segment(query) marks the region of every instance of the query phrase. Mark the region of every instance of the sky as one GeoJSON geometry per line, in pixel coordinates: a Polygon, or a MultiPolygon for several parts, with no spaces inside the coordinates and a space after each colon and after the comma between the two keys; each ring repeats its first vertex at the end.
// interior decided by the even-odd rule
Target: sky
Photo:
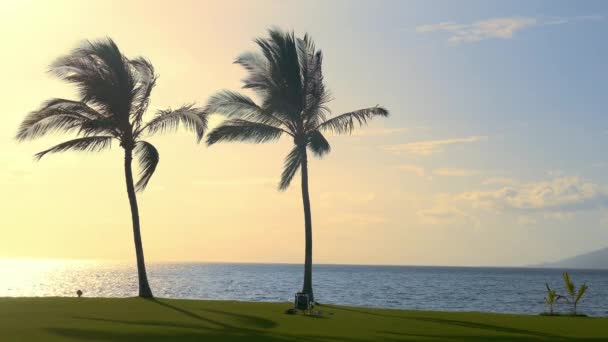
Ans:
{"type": "MultiPolygon", "coordinates": [[[[49,97],[76,98],[75,89],[47,73],[49,64],[85,39],[113,38],[128,57],[144,56],[151,60],[160,77],[154,91],[148,118],[157,110],[193,102],[203,106],[210,95],[221,89],[239,90],[244,71],[232,62],[239,53],[256,49],[252,39],[265,36],[269,26],[292,30],[298,35],[309,33],[323,52],[325,79],[335,99],[329,104],[334,114],[381,104],[391,111],[389,119],[379,119],[351,136],[331,136],[332,152],[322,159],[311,160],[309,173],[313,220],[314,263],[428,265],[517,266],[555,260],[608,246],[608,122],[607,109],[608,49],[608,3],[601,1],[224,1],[1,1],[0,6],[0,105],[0,258],[73,258],[134,260],[134,252],[129,207],[123,180],[122,150],[115,144],[113,150],[95,154],[63,153],[35,162],[32,154],[70,137],[58,135],[19,144],[13,139],[20,121],[49,97]]],[[[146,191],[138,195],[144,245],[147,261],[271,262],[300,263],[304,258],[304,227],[298,177],[286,192],[276,191],[284,158],[290,150],[290,139],[263,145],[239,144],[197,145],[193,134],[182,131],[149,138],[159,149],[161,162],[146,191]]],[[[212,126],[223,120],[214,116],[212,126]]]]}

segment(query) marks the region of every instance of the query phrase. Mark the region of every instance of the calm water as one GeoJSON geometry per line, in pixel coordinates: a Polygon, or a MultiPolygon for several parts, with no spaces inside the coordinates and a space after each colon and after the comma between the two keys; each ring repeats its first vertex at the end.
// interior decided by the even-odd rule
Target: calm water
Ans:
{"type": "MultiPolygon", "coordinates": [[[[513,268],[491,268],[317,265],[314,269],[315,294],[319,302],[360,306],[411,309],[524,313],[536,314],[544,310],[545,281],[562,291],[561,270],[513,268]]],[[[217,299],[228,299],[252,301],[291,301],[295,292],[300,288],[302,280],[302,265],[264,264],[161,263],[148,265],[148,269],[151,285],[156,296],[174,298],[217,299]]],[[[0,260],[0,296],[74,296],[76,289],[84,289],[85,296],[116,297],[136,296],[136,271],[132,265],[109,262],[0,260]]],[[[608,316],[608,270],[570,270],[571,276],[577,284],[587,282],[590,288],[579,306],[579,311],[595,316],[608,316]]]]}

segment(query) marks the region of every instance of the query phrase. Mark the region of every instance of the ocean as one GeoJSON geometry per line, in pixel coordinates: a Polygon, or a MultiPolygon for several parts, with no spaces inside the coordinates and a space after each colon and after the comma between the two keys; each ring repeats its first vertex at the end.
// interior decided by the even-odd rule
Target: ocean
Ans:
{"type": "MultiPolygon", "coordinates": [[[[509,313],[537,314],[546,310],[543,299],[546,291],[545,282],[564,293],[561,269],[457,267],[319,265],[313,267],[313,280],[316,300],[322,303],[370,307],[421,310],[470,311],[509,313]]],[[[294,293],[302,287],[303,265],[280,264],[197,263],[149,263],[148,276],[155,296],[170,298],[284,302],[293,300],[294,293]]],[[[73,297],[79,288],[89,297],[129,297],[137,295],[137,281],[135,265],[124,263],[87,261],[0,259],[0,297],[64,296],[73,297]]],[[[593,316],[608,316],[608,270],[567,270],[576,284],[588,283],[589,289],[579,304],[578,311],[593,316]]],[[[562,304],[557,306],[558,311],[567,311],[568,305],[562,304]]]]}

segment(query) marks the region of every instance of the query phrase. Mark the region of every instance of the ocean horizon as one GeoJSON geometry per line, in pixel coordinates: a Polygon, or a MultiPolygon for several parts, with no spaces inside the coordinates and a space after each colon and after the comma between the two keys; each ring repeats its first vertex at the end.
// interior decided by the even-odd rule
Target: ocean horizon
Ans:
{"type": "MultiPolygon", "coordinates": [[[[313,269],[315,296],[319,303],[397,309],[456,311],[471,311],[524,314],[537,314],[546,311],[543,299],[546,293],[545,282],[563,293],[562,272],[568,271],[576,284],[588,283],[589,290],[579,305],[579,312],[593,316],[608,316],[608,270],[519,267],[425,266],[401,265],[366,265],[316,264],[313,269]]],[[[304,267],[300,264],[276,263],[190,262],[152,262],[147,265],[149,279],[155,296],[164,298],[284,302],[291,302],[295,293],[300,290],[304,267]]],[[[0,259],[0,297],[75,297],[78,289],[82,290],[85,297],[132,297],[137,295],[137,273],[134,263],[115,261],[54,259],[0,259]]],[[[567,312],[567,306],[563,304],[557,307],[558,311],[567,312]]]]}

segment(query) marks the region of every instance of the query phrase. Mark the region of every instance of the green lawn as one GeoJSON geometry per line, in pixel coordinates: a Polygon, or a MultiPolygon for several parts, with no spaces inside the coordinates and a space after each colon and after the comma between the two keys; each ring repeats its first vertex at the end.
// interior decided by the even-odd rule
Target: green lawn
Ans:
{"type": "Polygon", "coordinates": [[[532,316],[472,313],[454,313],[371,309],[324,305],[316,307],[324,313],[319,317],[285,314],[284,310],[291,306],[287,303],[258,303],[223,301],[168,300],[77,298],[0,298],[0,341],[227,341],[516,341],[608,341],[608,318],[585,318],[532,316]]]}

